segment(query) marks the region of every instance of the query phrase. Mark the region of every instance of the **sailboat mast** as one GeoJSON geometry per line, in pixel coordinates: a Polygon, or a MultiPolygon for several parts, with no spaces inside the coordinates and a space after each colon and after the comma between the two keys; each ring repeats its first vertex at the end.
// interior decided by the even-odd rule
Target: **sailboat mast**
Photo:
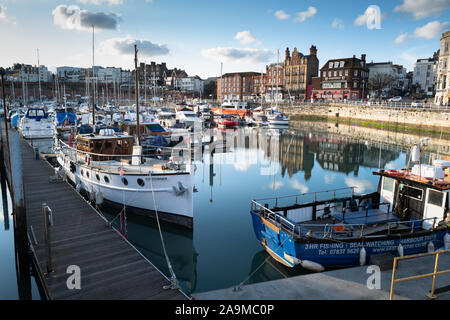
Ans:
{"type": "Polygon", "coordinates": [[[137,54],[138,52],[136,43],[134,46],[135,54],[135,90],[136,110],[136,129],[137,145],[140,145],[140,128],[139,109],[139,79],[138,70],[139,72],[138,65],[137,54]]]}
{"type": "Polygon", "coordinates": [[[93,30],[92,39],[92,57],[93,61],[92,66],[92,90],[91,88],[92,96],[92,107],[93,127],[95,133],[95,86],[94,77],[95,79],[94,72],[94,66],[95,62],[94,58],[94,54],[95,38],[94,40],[95,28],[93,24],[92,26],[92,32],[93,30]]]}
{"type": "Polygon", "coordinates": [[[39,53],[39,49],[37,49],[38,66],[38,79],[39,91],[39,95],[40,105],[42,106],[41,88],[40,77],[40,70],[39,53]]]}

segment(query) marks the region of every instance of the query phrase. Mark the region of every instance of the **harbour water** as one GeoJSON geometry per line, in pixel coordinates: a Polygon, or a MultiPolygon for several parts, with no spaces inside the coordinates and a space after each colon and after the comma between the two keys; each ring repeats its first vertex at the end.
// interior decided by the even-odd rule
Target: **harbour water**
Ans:
{"type": "MultiPolygon", "coordinates": [[[[215,129],[206,137],[208,141],[220,141],[226,137],[225,148],[206,148],[193,158],[196,168],[194,202],[194,227],[192,231],[162,223],[163,236],[169,258],[181,287],[187,293],[200,292],[239,285],[283,278],[308,273],[303,269],[288,269],[269,257],[255,237],[249,212],[251,199],[306,193],[345,187],[356,187],[357,194],[376,191],[378,178],[371,173],[378,168],[401,168],[406,166],[409,157],[408,148],[393,141],[389,144],[380,144],[375,137],[371,140],[359,140],[312,129],[305,130],[297,129],[242,128],[237,130],[225,131],[215,129]]],[[[156,222],[148,218],[128,215],[128,238],[157,268],[169,277],[169,273],[156,222]]],[[[17,283],[15,275],[13,230],[11,221],[8,231],[3,222],[0,237],[1,277],[0,298],[17,299],[17,283]]],[[[118,210],[103,207],[102,212],[119,228],[118,210]]],[[[424,164],[437,157],[438,149],[422,154],[424,164]]],[[[38,292],[33,281],[33,298],[38,298],[38,292]]]]}

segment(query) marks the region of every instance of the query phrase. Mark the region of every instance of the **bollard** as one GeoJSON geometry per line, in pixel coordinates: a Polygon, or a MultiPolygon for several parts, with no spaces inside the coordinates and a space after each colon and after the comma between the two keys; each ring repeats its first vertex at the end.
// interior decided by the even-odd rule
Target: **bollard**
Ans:
{"type": "Polygon", "coordinates": [[[53,220],[52,213],[51,209],[48,207],[46,203],[42,203],[42,208],[44,219],[44,223],[45,237],[47,249],[47,276],[54,272],[52,262],[51,241],[51,235],[50,228],[53,224],[53,220]]]}

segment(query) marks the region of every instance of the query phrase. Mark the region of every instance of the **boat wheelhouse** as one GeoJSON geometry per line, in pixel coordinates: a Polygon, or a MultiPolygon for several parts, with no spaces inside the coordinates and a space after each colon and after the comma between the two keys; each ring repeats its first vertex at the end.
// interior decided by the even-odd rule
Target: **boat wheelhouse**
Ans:
{"type": "Polygon", "coordinates": [[[220,107],[212,108],[210,109],[217,115],[230,115],[228,114],[234,115],[238,115],[242,118],[246,116],[250,116],[251,115],[251,111],[247,103],[238,101],[230,100],[232,101],[224,101],[221,105],[220,107]]]}
{"type": "Polygon", "coordinates": [[[378,191],[364,195],[356,195],[353,188],[347,188],[292,196],[255,200],[251,204],[251,213],[254,230],[258,239],[269,254],[279,262],[289,267],[301,266],[316,271],[321,271],[326,267],[363,265],[369,262],[371,257],[382,254],[397,256],[416,254],[441,248],[448,248],[450,244],[450,236],[448,232],[450,217],[449,201],[450,191],[450,179],[447,167],[432,169],[440,175],[426,176],[415,168],[406,170],[382,170],[374,173],[379,179],[378,191]]]}

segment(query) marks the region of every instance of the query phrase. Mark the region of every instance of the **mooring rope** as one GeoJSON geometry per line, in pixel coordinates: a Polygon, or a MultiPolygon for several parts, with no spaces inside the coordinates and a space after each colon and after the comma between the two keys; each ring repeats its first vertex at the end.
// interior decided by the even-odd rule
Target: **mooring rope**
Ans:
{"type": "Polygon", "coordinates": [[[162,287],[165,289],[178,289],[179,287],[178,281],[174,272],[168,255],[166,249],[164,239],[162,233],[160,224],[158,211],[154,193],[153,183],[152,179],[152,175],[150,172],[150,181],[152,193],[152,196],[154,204],[154,209],[158,226],[161,241],[163,250],[165,257],[171,276],[171,285],[167,287],[162,287]]]}

